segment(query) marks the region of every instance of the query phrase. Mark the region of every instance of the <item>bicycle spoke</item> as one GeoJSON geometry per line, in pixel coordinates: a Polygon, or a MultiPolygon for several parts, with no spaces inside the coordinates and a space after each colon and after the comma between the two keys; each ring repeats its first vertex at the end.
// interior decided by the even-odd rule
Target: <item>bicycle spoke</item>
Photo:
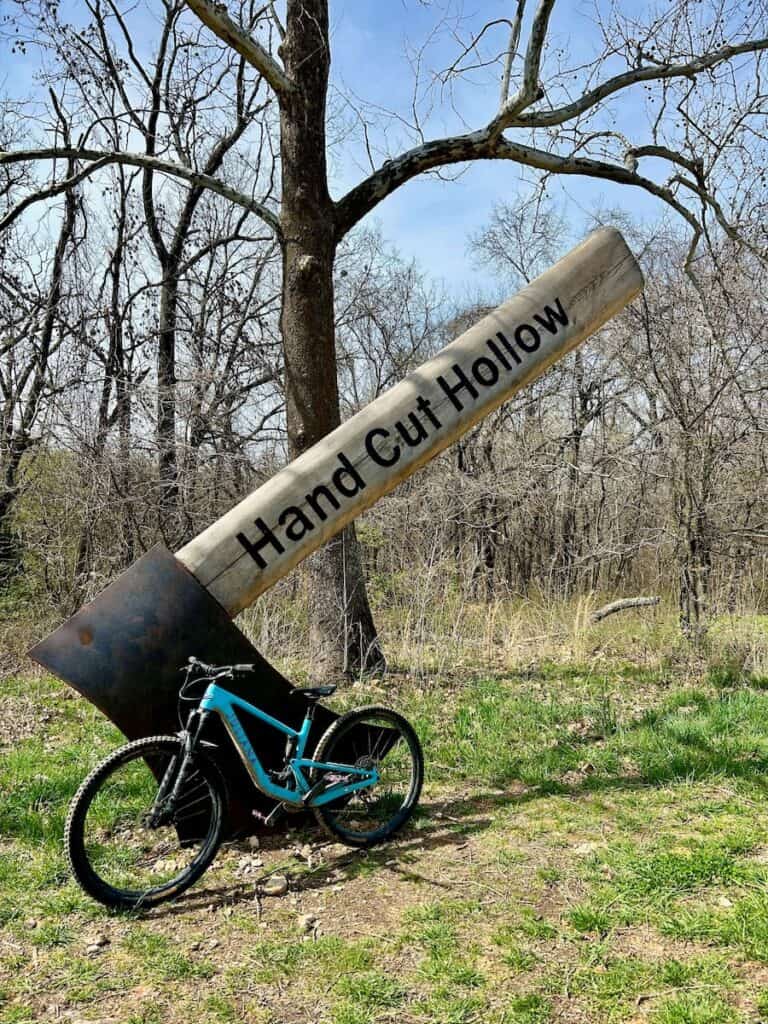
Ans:
{"type": "Polygon", "coordinates": [[[175,808],[174,818],[178,820],[178,812],[187,810],[192,807],[201,805],[205,803],[210,803],[210,795],[206,792],[199,797],[175,808]]]}

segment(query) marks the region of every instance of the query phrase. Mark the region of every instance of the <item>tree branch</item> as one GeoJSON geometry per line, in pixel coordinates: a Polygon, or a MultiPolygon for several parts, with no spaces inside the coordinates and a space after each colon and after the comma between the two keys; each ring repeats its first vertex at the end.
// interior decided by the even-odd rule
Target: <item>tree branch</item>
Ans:
{"type": "Polygon", "coordinates": [[[581,175],[632,185],[644,189],[670,206],[692,226],[697,243],[702,230],[695,217],[675,196],[671,190],[625,167],[585,157],[563,156],[511,141],[501,136],[494,136],[489,128],[478,132],[427,142],[386,163],[374,174],[353,189],[336,204],[337,239],[341,238],[383,199],[413,177],[440,166],[481,159],[503,159],[551,173],[581,175]]]}
{"type": "Polygon", "coordinates": [[[483,130],[473,133],[429,141],[406,152],[395,159],[385,161],[381,168],[348,192],[336,205],[337,239],[341,239],[349,230],[381,201],[407,181],[424,172],[445,165],[492,157],[493,143],[487,131],[483,130]]]}
{"type": "Polygon", "coordinates": [[[21,214],[31,206],[71,190],[98,170],[109,163],[108,158],[96,161],[89,166],[60,181],[27,196],[8,211],[4,217],[0,218],[0,232],[8,229],[21,214]]]}
{"type": "MultiPolygon", "coordinates": [[[[647,145],[628,149],[628,153],[632,158],[655,157],[666,160],[687,170],[694,180],[688,178],[681,174],[677,174],[670,179],[670,185],[677,183],[694,193],[700,199],[702,206],[711,209],[724,233],[733,241],[740,240],[760,261],[765,261],[768,255],[767,251],[756,246],[746,237],[740,235],[738,231],[729,221],[721,205],[713,192],[709,191],[706,185],[703,160],[699,159],[693,160],[676,151],[661,145],[647,145]]],[[[690,265],[690,255],[688,261],[690,265]]]]}
{"type": "Polygon", "coordinates": [[[522,82],[516,95],[504,103],[499,113],[490,126],[492,133],[497,134],[514,121],[518,114],[543,95],[539,80],[542,55],[550,17],[556,0],[541,0],[535,13],[525,57],[522,82]]]}
{"type": "Polygon", "coordinates": [[[293,84],[277,61],[251,36],[236,25],[227,12],[225,4],[218,4],[205,0],[184,0],[197,16],[215,35],[239,54],[262,75],[278,96],[285,96],[293,90],[293,84]]]}
{"type": "Polygon", "coordinates": [[[526,2],[526,0],[518,0],[516,13],[510,29],[510,38],[502,76],[500,100],[500,109],[504,108],[509,100],[509,89],[513,63],[517,54],[526,2]]]}
{"type": "Polygon", "coordinates": [[[723,46],[711,53],[696,57],[685,63],[649,66],[628,71],[608,79],[570,104],[551,110],[535,111],[504,117],[502,127],[525,127],[534,128],[560,125],[577,117],[613,94],[638,83],[674,78],[692,77],[744,53],[752,53],[768,49],[768,38],[748,40],[741,44],[723,46]]]}
{"type": "MultiPolygon", "coordinates": [[[[161,87],[168,47],[174,23],[180,10],[173,4],[167,8],[150,89],[151,103],[147,124],[143,131],[146,148],[146,156],[156,159],[157,130],[161,109],[161,87]]],[[[142,201],[147,229],[160,265],[165,268],[168,261],[168,252],[158,219],[154,195],[154,182],[152,170],[145,165],[142,177],[142,201]]]]}
{"type": "Polygon", "coordinates": [[[116,152],[107,152],[77,148],[51,147],[33,150],[22,150],[11,152],[0,151],[0,166],[33,161],[64,159],[91,162],[100,162],[101,167],[110,164],[122,164],[160,172],[185,180],[195,187],[205,188],[254,213],[268,225],[279,239],[282,235],[279,217],[263,204],[232,188],[216,178],[172,162],[143,154],[116,152]]]}
{"type": "Polygon", "coordinates": [[[687,170],[699,181],[703,179],[704,166],[701,160],[692,160],[666,146],[650,144],[636,147],[627,147],[627,154],[633,158],[654,157],[664,159],[681,166],[687,170]]]}
{"type": "Polygon", "coordinates": [[[281,21],[276,9],[275,6],[274,0],[269,0],[270,14],[280,36],[281,40],[285,38],[286,32],[285,27],[281,21]]]}
{"type": "Polygon", "coordinates": [[[660,147],[627,148],[624,167],[589,158],[565,157],[508,141],[501,133],[508,127],[538,128],[557,125],[575,119],[613,94],[638,83],[684,77],[691,78],[739,55],[768,49],[768,38],[754,39],[735,45],[725,45],[712,52],[681,63],[636,68],[611,78],[585,93],[574,102],[553,110],[524,113],[525,108],[537,99],[540,92],[539,75],[544,44],[555,0],[539,0],[528,43],[522,82],[515,97],[503,101],[509,86],[510,63],[516,52],[524,0],[518,0],[518,8],[502,83],[502,105],[499,112],[484,129],[463,135],[427,142],[390,160],[336,203],[337,235],[339,239],[378,203],[406,181],[421,173],[447,165],[479,159],[507,159],[556,174],[582,174],[640,187],[661,199],[685,219],[694,231],[686,265],[689,269],[703,228],[691,211],[678,201],[672,188],[657,183],[637,173],[637,157],[654,155],[672,159],[692,174],[700,192],[706,192],[701,164],[660,147]]]}

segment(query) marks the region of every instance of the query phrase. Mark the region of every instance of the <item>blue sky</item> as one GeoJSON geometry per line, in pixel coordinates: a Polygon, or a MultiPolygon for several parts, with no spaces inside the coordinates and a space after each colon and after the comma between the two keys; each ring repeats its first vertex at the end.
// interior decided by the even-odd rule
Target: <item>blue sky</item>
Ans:
{"type": "MultiPolygon", "coordinates": [[[[405,258],[414,258],[434,277],[441,280],[458,300],[489,286],[487,274],[473,265],[467,250],[468,235],[486,223],[495,203],[512,200],[526,187],[516,165],[486,161],[473,165],[457,181],[445,182],[427,176],[411,181],[381,204],[371,218],[405,258]]],[[[406,55],[428,38],[438,19],[437,7],[414,0],[331,0],[332,48],[332,77],[337,97],[343,93],[408,116],[411,103],[413,74],[406,55]]],[[[659,203],[639,190],[571,177],[554,185],[550,193],[578,232],[594,208],[618,208],[638,218],[651,219],[664,213],[659,203]]],[[[437,102],[425,125],[427,138],[482,126],[494,113],[498,103],[498,70],[473,73],[456,91],[455,101],[465,125],[446,102],[437,102]]],[[[573,53],[586,54],[595,44],[588,15],[592,0],[559,0],[551,25],[551,41],[573,53]]],[[[32,86],[37,57],[12,55],[0,45],[0,89],[23,96],[32,86]]],[[[347,139],[332,159],[332,188],[337,196],[364,176],[360,143],[347,139]]],[[[467,28],[510,14],[512,0],[466,0],[467,28]]],[[[457,40],[444,30],[433,39],[424,61],[432,67],[445,67],[457,56],[457,40]]],[[[390,155],[411,147],[413,138],[391,121],[386,142],[390,155]]],[[[633,96],[618,107],[618,128],[638,120],[641,100],[633,96]]],[[[153,36],[152,0],[148,0],[150,10],[143,16],[144,44],[151,51],[153,36]]],[[[373,140],[382,143],[376,162],[385,159],[382,116],[379,112],[372,127],[373,140]]],[[[68,16],[77,20],[79,0],[65,0],[68,16]]],[[[0,16],[7,7],[8,0],[0,0],[0,16]]],[[[505,39],[502,31],[491,43],[505,39]]]]}
{"type": "MultiPolygon", "coordinates": [[[[520,179],[520,169],[505,162],[485,161],[472,165],[458,181],[443,182],[431,177],[416,178],[380,204],[372,216],[380,222],[385,236],[393,241],[405,256],[417,258],[430,272],[444,279],[451,290],[484,288],[488,275],[474,267],[467,251],[467,236],[487,221],[495,203],[512,200],[526,186],[520,179]]],[[[407,111],[410,105],[413,77],[404,53],[427,37],[436,20],[435,10],[410,0],[332,0],[333,63],[332,79],[370,102],[407,111]]],[[[651,219],[665,213],[659,202],[642,191],[598,181],[575,177],[555,183],[549,194],[563,208],[576,231],[594,208],[618,208],[639,219],[651,219]]],[[[560,0],[551,23],[551,38],[571,51],[580,53],[594,45],[588,12],[592,5],[580,0],[560,0]]],[[[473,85],[459,91],[459,105],[470,127],[479,127],[494,114],[499,100],[496,72],[486,78],[482,73],[472,75],[473,85]]],[[[509,15],[513,6],[509,0],[476,0],[463,6],[474,26],[486,21],[509,15]]],[[[445,38],[436,40],[430,52],[433,64],[450,64],[457,54],[456,40],[445,38]]],[[[438,111],[429,123],[431,137],[462,129],[459,121],[438,111]]],[[[642,114],[641,99],[635,92],[616,109],[628,121],[642,114]]],[[[352,166],[336,169],[335,184],[349,187],[363,173],[352,166]]]]}

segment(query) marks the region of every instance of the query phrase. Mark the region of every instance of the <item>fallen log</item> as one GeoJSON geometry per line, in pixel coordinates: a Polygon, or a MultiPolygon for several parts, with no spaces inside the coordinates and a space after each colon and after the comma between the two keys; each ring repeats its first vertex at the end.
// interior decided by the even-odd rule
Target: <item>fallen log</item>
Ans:
{"type": "Polygon", "coordinates": [[[652,596],[650,597],[637,597],[620,599],[612,602],[593,612],[590,617],[590,623],[596,623],[611,615],[625,610],[642,607],[657,606],[660,601],[660,596],[652,596]]]}

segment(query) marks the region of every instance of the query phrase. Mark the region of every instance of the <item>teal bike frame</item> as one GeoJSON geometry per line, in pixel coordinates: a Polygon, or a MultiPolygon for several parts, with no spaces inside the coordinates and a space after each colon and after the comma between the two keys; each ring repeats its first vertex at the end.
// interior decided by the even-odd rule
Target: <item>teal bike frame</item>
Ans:
{"type": "Polygon", "coordinates": [[[261,792],[277,801],[308,806],[319,806],[375,785],[380,777],[375,768],[361,768],[348,764],[321,762],[304,757],[312,721],[309,711],[300,728],[296,730],[213,682],[207,687],[199,706],[200,713],[216,713],[221,719],[241,758],[254,784],[261,792]],[[294,786],[278,785],[264,768],[247,736],[238,716],[238,710],[251,715],[295,741],[294,755],[285,762],[293,774],[294,786]],[[313,786],[305,773],[317,769],[331,773],[331,777],[313,786]],[[332,782],[332,775],[341,773],[344,777],[343,781],[332,782]],[[351,775],[355,781],[347,781],[351,775]]]}

